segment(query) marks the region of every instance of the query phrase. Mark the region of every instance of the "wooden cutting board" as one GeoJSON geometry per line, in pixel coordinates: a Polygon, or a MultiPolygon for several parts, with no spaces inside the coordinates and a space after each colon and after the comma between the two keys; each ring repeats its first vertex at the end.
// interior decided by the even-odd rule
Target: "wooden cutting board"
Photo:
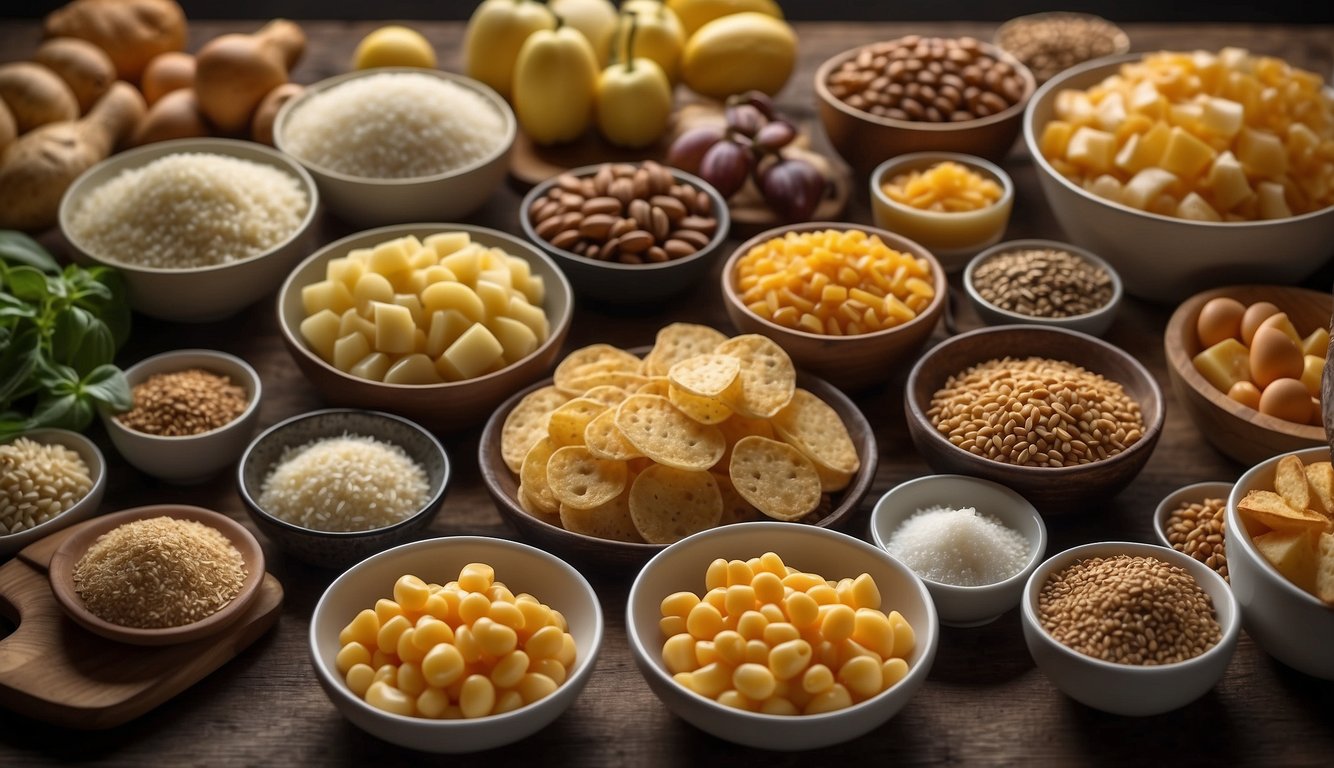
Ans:
{"type": "Polygon", "coordinates": [[[0,610],[18,629],[0,640],[0,705],[33,718],[75,729],[108,729],[135,718],[175,696],[233,658],[273,626],[279,615],[283,597],[282,585],[270,574],[266,574],[254,603],[243,617],[217,634],[184,644],[152,647],[123,644],[108,640],[81,628],[65,615],[52,593],[47,576],[51,557],[64,539],[85,524],[80,524],[56,533],[26,547],[17,557],[0,567],[0,610]]]}

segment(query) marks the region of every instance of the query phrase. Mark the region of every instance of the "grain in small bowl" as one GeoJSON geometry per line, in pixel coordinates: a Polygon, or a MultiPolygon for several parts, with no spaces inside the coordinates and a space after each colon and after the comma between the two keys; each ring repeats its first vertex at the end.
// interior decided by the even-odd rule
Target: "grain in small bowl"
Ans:
{"type": "Polygon", "coordinates": [[[1233,483],[1211,481],[1186,485],[1167,495],[1156,507],[1153,518],[1154,537],[1162,545],[1187,554],[1211,567],[1227,581],[1228,571],[1223,531],[1227,502],[1233,483]]]}
{"type": "Polygon", "coordinates": [[[203,482],[235,463],[250,440],[258,419],[262,390],[260,377],[244,359],[216,350],[187,349],[163,353],[144,359],[125,371],[134,401],[130,411],[118,415],[102,408],[98,413],[111,441],[123,458],[140,471],[169,483],[185,485],[203,482]]]}
{"type": "Polygon", "coordinates": [[[500,187],[508,170],[509,155],[517,133],[517,121],[508,103],[486,84],[461,75],[434,69],[380,68],[345,73],[317,82],[283,105],[274,121],[275,146],[305,167],[315,179],[331,211],[348,223],[364,227],[419,221],[454,221],[472,214],[500,187]]]}
{"type": "Polygon", "coordinates": [[[322,568],[339,568],[410,539],[431,523],[443,502],[452,468],[444,448],[432,434],[408,419],[385,413],[347,409],[326,409],[292,417],[264,430],[244,451],[237,474],[238,492],[256,526],[291,556],[322,568]]]}
{"type": "Polygon", "coordinates": [[[697,534],[672,545],[651,560],[633,580],[626,611],[626,627],[635,661],[652,691],[679,717],[714,736],[741,745],[781,751],[813,749],[852,740],[879,727],[900,711],[925,681],[935,655],[939,633],[937,614],[925,586],[908,568],[877,547],[842,533],[813,527],[763,522],[727,526],[697,534]],[[731,649],[742,636],[736,631],[722,631],[722,610],[818,612],[812,590],[825,598],[842,593],[848,599],[842,610],[825,613],[821,629],[839,635],[838,622],[853,626],[852,603],[867,608],[851,637],[872,650],[855,663],[824,658],[789,623],[773,622],[759,634],[776,645],[767,663],[742,663],[731,649]],[[702,666],[693,651],[701,650],[692,632],[682,635],[689,620],[700,634],[712,636],[717,659],[702,666]],[[813,598],[783,599],[785,585],[813,598]]]}
{"type": "Polygon", "coordinates": [[[525,236],[555,259],[580,297],[611,304],[640,305],[665,299],[686,290],[707,272],[731,227],[729,207],[713,186],[691,174],[650,161],[639,163],[606,163],[576,168],[538,184],[524,197],[519,220],[525,236]]]}
{"type": "Polygon", "coordinates": [[[875,225],[922,244],[931,251],[948,272],[961,270],[971,256],[1000,240],[1006,229],[1013,204],[1014,188],[1009,175],[997,165],[981,158],[963,154],[944,152],[919,152],[894,157],[878,165],[869,178],[875,225]]]}
{"type": "Polygon", "coordinates": [[[737,247],[724,266],[720,281],[726,311],[733,324],[742,332],[766,335],[779,344],[800,367],[847,391],[867,389],[892,377],[897,367],[915,355],[934,329],[946,305],[947,283],[944,268],[927,248],[900,235],[878,228],[842,223],[810,222],[769,229],[737,247]]]}
{"type": "Polygon", "coordinates": [[[1207,566],[1186,555],[1151,544],[1124,542],[1101,542],[1071,548],[1044,561],[1028,579],[1021,604],[1025,642],[1037,666],[1059,690],[1093,709],[1126,716],[1149,716],[1184,707],[1207,693],[1222,677],[1234,653],[1241,626],[1241,610],[1226,582],[1207,566]],[[1153,595],[1152,604],[1142,598],[1144,592],[1153,595]]]}
{"type": "Polygon", "coordinates": [[[58,221],[77,261],[113,267],[125,276],[131,306],[138,312],[160,319],[179,322],[211,322],[231,316],[268,294],[305,252],[307,235],[321,199],[312,176],[289,156],[257,143],[226,139],[196,138],[160,142],[119,153],[89,169],[71,184],[61,201],[58,221]]]}
{"type": "MultiPolygon", "coordinates": [[[[309,646],[318,681],[339,712],[358,728],[393,744],[426,752],[463,753],[490,749],[521,740],[548,725],[572,705],[591,676],[601,645],[604,628],[602,611],[593,588],[579,572],[552,554],[520,543],[486,537],[458,536],[407,543],[365,559],[335,579],[317,602],[310,623],[309,646]],[[482,641],[510,647],[523,642],[538,672],[522,675],[518,684],[495,689],[487,675],[473,674],[465,678],[439,659],[459,658],[447,636],[433,645],[422,627],[436,622],[418,620],[414,628],[383,626],[390,634],[398,632],[395,652],[411,632],[414,649],[423,654],[418,676],[410,680],[406,666],[398,668],[395,691],[354,691],[350,684],[370,670],[349,665],[358,654],[346,650],[346,643],[359,633],[349,624],[375,619],[377,600],[402,597],[406,614],[433,613],[428,599],[423,607],[396,585],[409,574],[427,585],[457,581],[460,588],[469,589],[470,602],[506,603],[489,614],[493,616],[535,615],[533,606],[508,600],[526,594],[563,616],[564,632],[544,622],[541,632],[554,636],[555,643],[485,617],[468,623],[471,630],[490,622],[482,641]],[[489,576],[507,588],[478,593],[469,582],[489,576]],[[449,692],[448,707],[441,707],[441,691],[449,692]],[[563,672],[551,667],[558,656],[563,672]]],[[[511,665],[497,666],[490,677],[504,681],[517,676],[511,665]]],[[[459,629],[460,617],[446,614],[440,621],[459,629]]]]}
{"type": "Polygon", "coordinates": [[[1041,561],[1046,550],[1047,530],[1036,508],[1016,492],[991,481],[959,475],[929,475],[902,483],[886,492],[873,508],[870,525],[873,541],[916,572],[928,589],[943,625],[966,627],[986,625],[1017,605],[1028,577],[1041,561]]]}
{"type": "Polygon", "coordinates": [[[1125,32],[1114,23],[1093,14],[1065,12],[1045,12],[1016,17],[1002,24],[997,30],[993,40],[997,46],[1013,55],[1031,69],[1039,86],[1066,69],[1096,58],[1124,54],[1129,50],[1130,42],[1125,32]]]}
{"type": "Polygon", "coordinates": [[[1152,375],[1132,355],[1094,337],[1072,331],[1032,326],[1008,326],[970,331],[951,338],[922,355],[909,374],[904,398],[908,431],[918,452],[935,471],[980,477],[1012,488],[1045,514],[1075,514],[1110,497],[1132,481],[1148,461],[1161,434],[1165,418],[1164,397],[1152,375]],[[1048,386],[1046,379],[1053,376],[1064,383],[1061,387],[1048,386]]]}
{"type": "Polygon", "coordinates": [[[106,461],[97,445],[81,434],[64,429],[37,429],[0,441],[0,528],[0,559],[12,556],[28,545],[50,534],[91,517],[98,511],[106,486],[106,461]],[[37,490],[35,498],[29,493],[37,490]]]}
{"type": "Polygon", "coordinates": [[[1101,337],[1114,321],[1123,296],[1123,286],[1117,273],[1108,263],[1085,249],[1055,241],[1035,239],[1026,239],[1000,243],[976,255],[965,268],[963,284],[971,303],[986,324],[995,325],[1022,323],[1064,328],[1101,337]]]}

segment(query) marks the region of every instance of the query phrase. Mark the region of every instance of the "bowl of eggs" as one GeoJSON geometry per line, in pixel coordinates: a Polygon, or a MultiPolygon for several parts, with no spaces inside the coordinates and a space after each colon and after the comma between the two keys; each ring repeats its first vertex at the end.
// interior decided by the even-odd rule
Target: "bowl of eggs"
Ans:
{"type": "Polygon", "coordinates": [[[1204,291],[1188,298],[1173,312],[1163,336],[1171,388],[1205,438],[1219,451],[1243,465],[1252,465],[1281,453],[1327,444],[1319,401],[1329,341],[1327,326],[1334,308],[1334,299],[1329,294],[1295,287],[1264,285],[1237,285],[1204,291]]]}

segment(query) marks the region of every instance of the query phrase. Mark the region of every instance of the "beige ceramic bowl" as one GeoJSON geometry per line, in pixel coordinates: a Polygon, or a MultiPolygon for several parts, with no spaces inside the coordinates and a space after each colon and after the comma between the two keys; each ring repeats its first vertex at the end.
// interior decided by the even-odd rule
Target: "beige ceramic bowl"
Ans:
{"type": "Polygon", "coordinates": [[[252,142],[212,138],[193,138],[160,142],[118,153],[89,169],[71,184],[61,201],[59,212],[60,228],[70,242],[75,260],[113,267],[124,275],[131,306],[137,311],[159,319],[181,322],[207,322],[227,318],[267,295],[306,251],[307,236],[321,197],[311,176],[293,159],[269,147],[252,142]],[[294,233],[266,252],[244,260],[215,266],[181,269],[165,269],[124,264],[97,253],[71,234],[70,222],[76,210],[89,193],[125,171],[140,168],[160,158],[183,153],[210,153],[267,165],[294,177],[310,202],[306,213],[294,233]]]}
{"type": "Polygon", "coordinates": [[[418,221],[452,221],[464,218],[482,206],[503,182],[508,171],[510,152],[517,134],[517,121],[508,103],[485,84],[462,75],[435,69],[403,68],[380,68],[349,72],[314,83],[283,106],[275,118],[274,135],[276,148],[285,152],[290,149],[285,132],[292,115],[303,108],[311,98],[352,80],[387,73],[410,73],[439,78],[475,92],[486,100],[502,118],[504,126],[497,146],[485,157],[457,169],[429,176],[395,179],[352,176],[313,164],[297,155],[292,156],[313,175],[330,210],[343,220],[360,228],[418,221]]]}
{"type": "Polygon", "coordinates": [[[233,465],[242,454],[250,440],[257,422],[262,389],[260,378],[253,368],[239,357],[215,350],[189,349],[163,353],[143,360],[128,369],[125,374],[131,388],[146,381],[151,375],[178,372],[194,367],[225,376],[246,391],[247,406],[240,416],[222,427],[198,435],[182,436],[160,436],[134,430],[122,425],[115,415],[105,410],[100,411],[101,420],[116,450],[133,466],[145,473],[172,484],[192,484],[202,482],[233,465]]]}
{"type": "MultiPolygon", "coordinates": [[[[1256,465],[1241,476],[1229,496],[1225,526],[1225,539],[1231,587],[1241,608],[1247,634],[1269,654],[1287,666],[1314,677],[1334,681],[1334,656],[1329,647],[1334,634],[1334,609],[1295,585],[1279,572],[1259,553],[1236,506],[1250,490],[1272,490],[1276,465],[1283,456],[1275,456],[1256,465]]],[[[1305,463],[1331,460],[1329,447],[1318,447],[1292,452],[1305,463]]]]}
{"type": "Polygon", "coordinates": [[[649,686],[673,712],[696,727],[726,741],[762,749],[787,751],[813,749],[848,741],[876,729],[900,711],[925,681],[935,656],[939,632],[936,611],[924,584],[906,567],[879,548],[845,534],[820,528],[773,522],[755,522],[721,527],[694,535],[668,547],[645,565],[631,587],[626,613],[626,628],[635,661],[649,686]],[[906,659],[910,671],[896,685],[865,701],[845,709],[819,714],[792,716],[770,715],[731,708],[689,690],[674,681],[662,659],[663,638],[659,629],[660,605],[664,597],[681,590],[703,595],[705,570],[715,558],[746,560],[773,551],[788,565],[829,579],[854,578],[866,572],[875,579],[882,598],[881,611],[898,610],[915,630],[915,647],[906,659]]]}
{"type": "Polygon", "coordinates": [[[528,242],[502,232],[466,224],[410,224],[367,230],[335,241],[314,252],[293,270],[279,290],[278,313],[283,342],[303,373],[331,405],[387,411],[411,418],[431,430],[455,431],[484,421],[502,400],[547,372],[560,349],[572,319],[573,299],[570,284],[549,256],[528,242]],[[305,315],[301,293],[304,286],[325,279],[327,262],[358,248],[370,247],[385,241],[411,234],[422,238],[443,231],[466,231],[476,243],[498,247],[529,262],[533,274],[542,276],[546,290],[544,306],[550,329],[548,339],[527,357],[499,371],[459,382],[424,385],[397,385],[356,377],[335,368],[312,351],[300,333],[300,324],[305,315]]]}
{"type": "MultiPolygon", "coordinates": [[[[97,445],[80,433],[62,429],[45,428],[27,431],[21,436],[38,443],[61,445],[77,453],[87,466],[92,484],[88,493],[69,508],[43,523],[19,532],[0,535],[0,559],[7,558],[17,553],[28,545],[49,535],[95,515],[99,509],[106,487],[107,480],[106,463],[103,455],[97,445]]],[[[3,443],[12,442],[7,438],[3,443]]]]}
{"type": "Polygon", "coordinates": [[[894,157],[878,165],[870,177],[870,192],[875,225],[919,243],[929,249],[949,272],[961,271],[973,255],[999,241],[1006,229],[1014,201],[1014,186],[1008,174],[994,163],[971,155],[947,152],[920,152],[894,157]],[[997,202],[975,211],[943,212],[919,209],[891,199],[884,191],[884,186],[899,175],[928,169],[944,162],[955,162],[1000,186],[1003,195],[997,202]]]}
{"type": "Polygon", "coordinates": [[[1037,665],[1055,686],[1072,698],[1092,708],[1119,715],[1144,716],[1159,714],[1183,707],[1207,693],[1220,681],[1233,655],[1241,627],[1241,610],[1226,582],[1210,568],[1186,555],[1151,544],[1124,542],[1102,542],[1075,547],[1049,558],[1033,572],[1025,588],[1021,605],[1025,641],[1037,665]],[[1200,655],[1185,661],[1155,666],[1117,664],[1088,656],[1060,643],[1041,627],[1037,598],[1050,575],[1084,558],[1113,556],[1122,554],[1155,558],[1187,570],[1211,599],[1222,632],[1220,641],[1200,655]]]}
{"type": "Polygon", "coordinates": [[[1173,512],[1184,505],[1194,503],[1200,503],[1209,498],[1226,500],[1230,494],[1233,484],[1228,482],[1216,481],[1209,481],[1186,485],[1167,495],[1156,507],[1153,518],[1154,538],[1163,546],[1173,548],[1167,537],[1167,520],[1173,512]]]}
{"type": "Polygon", "coordinates": [[[811,373],[846,391],[863,390],[886,381],[921,349],[943,313],[946,302],[947,285],[945,272],[940,263],[927,248],[905,237],[883,229],[845,223],[810,222],[780,227],[763,232],[739,246],[724,264],[721,280],[725,308],[730,319],[741,333],[756,333],[769,337],[786,351],[800,369],[811,373]],[[831,336],[787,328],[756,315],[742,303],[736,284],[736,264],[752,248],[791,232],[809,232],[830,229],[846,230],[855,228],[876,235],[890,247],[929,263],[935,296],[915,319],[888,329],[855,336],[831,336]]]}
{"type": "Polygon", "coordinates": [[[317,602],[310,622],[309,647],[318,681],[337,709],[358,728],[396,745],[427,752],[464,753],[490,749],[521,740],[555,720],[576,700],[594,670],[603,635],[603,615],[596,593],[579,572],[555,556],[523,544],[489,537],[457,536],[419,541],[389,549],[358,563],[334,580],[317,602]],[[393,714],[372,707],[348,688],[336,666],[340,631],[362,610],[374,607],[377,599],[392,597],[395,581],[410,573],[430,583],[444,583],[457,578],[461,567],[476,561],[493,566],[496,578],[516,594],[527,592],[564,615],[577,648],[577,660],[566,681],[549,696],[510,712],[473,719],[437,720],[393,714]]]}
{"type": "Polygon", "coordinates": [[[1096,60],[1063,72],[1038,89],[1023,117],[1023,136],[1044,193],[1060,226],[1071,241],[1102,256],[1118,270],[1130,294],[1159,303],[1173,303],[1206,288],[1237,283],[1295,283],[1311,274],[1330,258],[1334,241],[1334,206],[1290,218],[1249,222],[1197,222],[1141,211],[1095,195],[1058,173],[1041,153],[1038,143],[1045,125],[1053,119],[1056,96],[1065,89],[1087,89],[1119,71],[1122,64],[1140,60],[1139,53],[1125,56],[1096,60]]]}

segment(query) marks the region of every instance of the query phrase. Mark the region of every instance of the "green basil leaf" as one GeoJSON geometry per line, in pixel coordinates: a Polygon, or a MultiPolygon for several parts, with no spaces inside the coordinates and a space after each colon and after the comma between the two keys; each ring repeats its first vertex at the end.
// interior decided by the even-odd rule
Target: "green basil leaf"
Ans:
{"type": "Polygon", "coordinates": [[[63,428],[81,432],[91,423],[94,411],[91,402],[80,398],[74,393],[58,395],[48,395],[40,398],[30,421],[34,426],[63,428]]]}
{"type": "Polygon", "coordinates": [[[121,412],[129,410],[132,406],[132,398],[131,389],[122,371],[113,365],[108,364],[99,366],[89,373],[81,382],[81,390],[87,398],[106,405],[114,411],[121,412]]]}
{"type": "Polygon", "coordinates": [[[0,352],[0,403],[8,403],[25,393],[31,386],[31,380],[39,362],[38,348],[40,341],[36,328],[28,328],[11,339],[0,352]]]}
{"type": "Polygon", "coordinates": [[[33,267],[21,266],[7,271],[6,275],[9,293],[19,299],[30,302],[40,302],[46,299],[50,293],[47,278],[43,273],[33,267]]]}
{"type": "Polygon", "coordinates": [[[59,274],[60,270],[58,264],[42,246],[30,237],[22,233],[14,231],[0,231],[0,259],[15,265],[25,265],[49,274],[59,274]]]}
{"type": "Polygon", "coordinates": [[[75,370],[68,366],[50,361],[39,355],[37,362],[36,377],[42,388],[55,395],[78,394],[80,387],[80,378],[75,370]]]}
{"type": "Polygon", "coordinates": [[[99,317],[111,332],[115,347],[118,350],[129,338],[131,325],[131,311],[128,299],[128,292],[122,273],[116,270],[99,266],[85,271],[98,286],[93,300],[85,299],[82,303],[99,317]]]}
{"type": "Polygon", "coordinates": [[[0,292],[0,320],[16,318],[35,318],[38,313],[38,308],[7,293],[0,292]]]}
{"type": "Polygon", "coordinates": [[[2,441],[25,432],[31,428],[30,420],[24,418],[17,414],[5,414],[0,420],[0,441],[2,441]]]}
{"type": "Polygon", "coordinates": [[[58,363],[69,364],[74,353],[81,344],[92,323],[96,321],[88,311],[79,307],[69,307],[56,315],[49,339],[51,358],[58,363]]]}

